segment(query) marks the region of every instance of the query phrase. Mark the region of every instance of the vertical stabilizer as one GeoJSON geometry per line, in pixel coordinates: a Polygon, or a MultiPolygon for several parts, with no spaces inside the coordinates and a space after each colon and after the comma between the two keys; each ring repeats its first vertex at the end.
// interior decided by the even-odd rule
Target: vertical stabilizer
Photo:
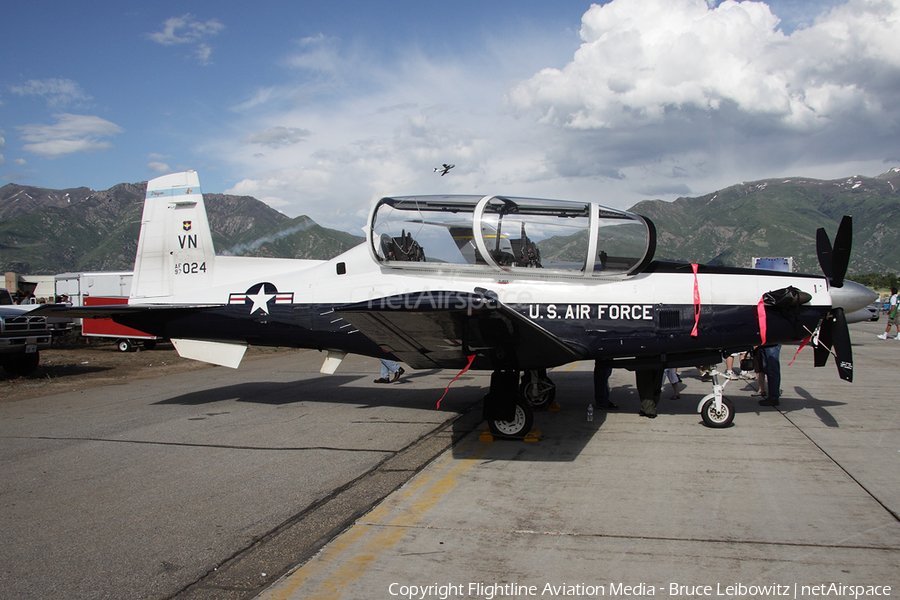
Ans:
{"type": "Polygon", "coordinates": [[[132,300],[146,301],[208,288],[215,259],[215,253],[198,177],[194,170],[160,177],[148,182],[138,244],[131,296],[132,300]]]}

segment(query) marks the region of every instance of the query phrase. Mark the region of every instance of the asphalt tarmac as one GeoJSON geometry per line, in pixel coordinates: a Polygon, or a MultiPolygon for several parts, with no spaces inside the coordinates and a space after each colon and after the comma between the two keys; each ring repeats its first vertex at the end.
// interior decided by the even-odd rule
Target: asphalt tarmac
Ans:
{"type": "Polygon", "coordinates": [[[130,599],[485,598],[644,596],[683,598],[840,597],[896,596],[900,591],[900,419],[897,412],[900,342],[877,340],[883,322],[851,325],[855,357],[855,384],[841,383],[833,365],[813,370],[810,348],[788,367],[796,346],[782,349],[783,395],[779,409],[760,407],[752,385],[733,381],[725,391],[738,410],[732,428],[706,429],[695,409],[700,398],[711,390],[692,369],[681,370],[685,385],[677,402],[665,390],[656,420],[639,417],[632,372],[616,370],[610,382],[619,412],[599,412],[587,423],[586,406],[592,395],[591,363],[576,363],[552,371],[562,411],[538,414],[534,424],[545,436],[540,442],[480,441],[479,402],[488,384],[488,373],[467,373],[454,383],[439,412],[434,405],[455,372],[409,372],[400,384],[376,385],[378,361],[351,356],[334,376],[318,375],[322,354],[304,352],[249,362],[236,371],[218,368],[0,405],[0,598],[130,599]]]}
{"type": "Polygon", "coordinates": [[[465,437],[308,561],[259,596],[259,600],[421,598],[588,598],[612,596],[683,598],[882,598],[900,595],[900,418],[898,412],[900,341],[876,339],[885,326],[883,321],[851,325],[855,363],[855,384],[840,382],[833,364],[814,370],[811,348],[804,349],[790,367],[797,346],[782,347],[783,395],[779,408],[759,407],[754,383],[732,382],[725,390],[738,409],[734,425],[726,429],[706,429],[695,410],[699,399],[710,391],[693,369],[681,370],[686,384],[679,400],[666,400],[672,393],[666,389],[657,420],[641,418],[631,372],[615,371],[611,383],[620,411],[598,413],[587,423],[586,406],[591,394],[591,364],[580,363],[553,370],[562,412],[539,414],[535,424],[545,435],[539,443],[480,441],[477,431],[465,437]]]}
{"type": "Polygon", "coordinates": [[[434,405],[455,373],[439,371],[409,373],[397,384],[376,385],[381,363],[373,359],[349,356],[336,375],[319,375],[324,353],[305,351],[247,362],[240,369],[214,368],[0,404],[0,599],[86,599],[239,598],[251,596],[334,536],[466,432],[454,431],[455,420],[483,396],[488,374],[466,374],[456,382],[438,412],[434,405]]]}

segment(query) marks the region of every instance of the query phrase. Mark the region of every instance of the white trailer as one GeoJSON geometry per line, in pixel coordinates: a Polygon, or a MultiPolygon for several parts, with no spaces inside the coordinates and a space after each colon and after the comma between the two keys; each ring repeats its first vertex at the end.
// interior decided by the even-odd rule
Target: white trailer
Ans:
{"type": "Polygon", "coordinates": [[[121,271],[117,272],[76,272],[59,274],[55,276],[55,296],[68,296],[68,300],[74,306],[85,306],[84,298],[92,296],[119,298],[127,298],[130,294],[133,275],[132,271],[121,271]]]}
{"type": "MultiPolygon", "coordinates": [[[[67,296],[67,301],[76,306],[127,304],[131,289],[133,272],[78,272],[59,274],[55,278],[56,297],[67,296]]],[[[86,337],[111,338],[116,340],[117,347],[123,352],[133,350],[138,343],[143,343],[145,348],[152,349],[160,338],[116,323],[109,318],[97,319],[86,319],[82,320],[82,335],[86,337]]]]}

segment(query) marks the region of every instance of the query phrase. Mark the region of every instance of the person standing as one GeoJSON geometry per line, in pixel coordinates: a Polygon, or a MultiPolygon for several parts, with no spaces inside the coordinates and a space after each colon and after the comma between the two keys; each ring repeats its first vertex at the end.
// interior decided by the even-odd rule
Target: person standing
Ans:
{"type": "Polygon", "coordinates": [[[678,385],[681,381],[680,377],[678,376],[676,368],[668,368],[664,370],[665,377],[671,385],[673,390],[673,394],[671,397],[672,400],[680,399],[679,389],[678,385]]]}
{"type": "Polygon", "coordinates": [[[781,344],[777,344],[770,346],[764,346],[762,350],[763,366],[768,393],[767,397],[759,401],[760,406],[771,406],[775,407],[779,406],[781,378],[780,369],[780,354],[781,344]]]}
{"type": "Polygon", "coordinates": [[[900,340],[900,325],[898,325],[897,312],[898,314],[898,291],[897,287],[892,287],[889,303],[887,327],[884,334],[876,336],[880,339],[889,339],[889,336],[892,326],[896,327],[898,331],[897,336],[890,339],[900,340]]]}
{"type": "Polygon", "coordinates": [[[640,416],[647,417],[652,419],[657,417],[657,408],[660,398],[663,379],[664,369],[660,368],[654,369],[643,369],[635,371],[636,385],[641,404],[640,416]]]}
{"type": "Polygon", "coordinates": [[[381,365],[381,377],[374,380],[374,383],[390,383],[397,380],[406,371],[395,361],[384,359],[380,359],[381,365]]]}
{"type": "Polygon", "coordinates": [[[595,404],[599,409],[612,410],[618,410],[619,406],[613,403],[610,399],[610,395],[609,378],[613,368],[600,366],[599,361],[595,361],[593,380],[594,382],[594,394],[595,404]]]}

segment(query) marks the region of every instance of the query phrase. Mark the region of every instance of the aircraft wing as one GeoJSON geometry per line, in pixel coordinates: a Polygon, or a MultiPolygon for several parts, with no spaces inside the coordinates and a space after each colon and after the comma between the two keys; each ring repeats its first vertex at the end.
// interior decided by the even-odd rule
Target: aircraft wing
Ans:
{"type": "Polygon", "coordinates": [[[567,343],[495,299],[476,294],[457,292],[422,292],[387,297],[337,308],[337,312],[369,338],[402,361],[417,369],[446,368],[463,368],[468,362],[468,356],[476,354],[475,368],[505,368],[523,370],[550,367],[582,359],[586,353],[577,346],[567,343]]]}

